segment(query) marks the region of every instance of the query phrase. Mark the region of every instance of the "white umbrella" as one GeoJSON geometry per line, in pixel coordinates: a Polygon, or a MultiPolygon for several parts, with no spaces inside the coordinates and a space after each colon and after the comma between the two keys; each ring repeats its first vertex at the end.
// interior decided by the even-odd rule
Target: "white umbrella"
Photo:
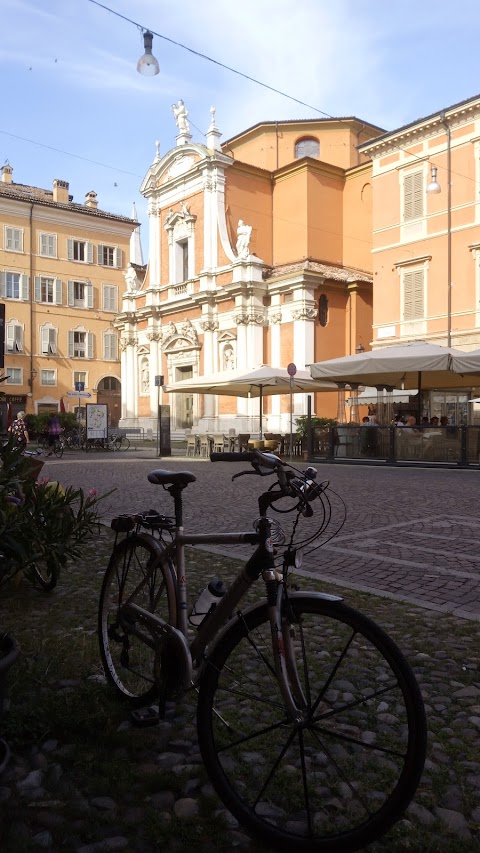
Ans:
{"type": "Polygon", "coordinates": [[[423,388],[437,388],[470,387],[480,381],[480,357],[477,357],[476,366],[471,365],[470,373],[476,372],[478,377],[462,375],[468,372],[466,368],[465,357],[471,355],[453,348],[449,348],[421,341],[379,348],[368,352],[329,360],[310,365],[311,377],[337,382],[354,383],[389,386],[403,390],[418,388],[419,372],[423,388]]]}
{"type": "Polygon", "coordinates": [[[249,370],[245,369],[235,369],[198,377],[167,385],[164,389],[167,393],[197,393],[260,398],[260,435],[262,435],[262,400],[264,395],[275,395],[289,393],[291,388],[292,393],[312,393],[318,390],[327,390],[338,391],[337,387],[334,383],[321,380],[314,380],[308,370],[298,370],[292,380],[285,368],[262,365],[249,370]]]}

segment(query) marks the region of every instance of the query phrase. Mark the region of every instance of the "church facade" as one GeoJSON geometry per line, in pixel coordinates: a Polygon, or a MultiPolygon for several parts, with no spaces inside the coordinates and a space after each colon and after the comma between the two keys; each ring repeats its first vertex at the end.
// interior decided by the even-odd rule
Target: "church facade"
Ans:
{"type": "MultiPolygon", "coordinates": [[[[149,256],[147,267],[132,263],[125,275],[127,287],[115,325],[120,335],[122,379],[122,426],[156,429],[159,402],[171,405],[171,433],[178,437],[188,428],[210,431],[258,431],[258,401],[209,395],[168,394],[154,382],[161,375],[166,385],[235,368],[252,369],[263,364],[286,367],[292,361],[300,369],[314,361],[353,353],[359,347],[369,348],[372,322],[371,223],[371,161],[358,152],[358,145],[378,135],[381,129],[354,118],[259,123],[222,144],[213,107],[204,143],[193,141],[185,106],[180,100],[173,111],[178,131],[175,146],[162,157],[158,148],[140,189],[148,200],[149,256]]],[[[276,432],[288,429],[289,397],[281,396],[264,400],[264,429],[276,432]]],[[[319,416],[336,416],[337,394],[315,393],[312,410],[319,416]]],[[[307,413],[307,395],[299,394],[294,397],[295,416],[307,413]]]]}

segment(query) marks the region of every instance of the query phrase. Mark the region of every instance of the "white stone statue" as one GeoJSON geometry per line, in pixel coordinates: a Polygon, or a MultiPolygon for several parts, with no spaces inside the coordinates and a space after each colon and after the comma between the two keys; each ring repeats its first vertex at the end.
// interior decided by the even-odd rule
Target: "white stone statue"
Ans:
{"type": "Polygon", "coordinates": [[[177,126],[181,134],[189,134],[190,130],[188,119],[187,121],[188,112],[184,104],[183,100],[179,100],[177,105],[173,104],[172,107],[172,111],[174,115],[177,126]]]}
{"type": "Polygon", "coordinates": [[[133,266],[129,264],[129,266],[124,274],[124,278],[127,286],[127,292],[133,292],[137,290],[138,286],[138,281],[136,272],[133,266]]]}
{"type": "Polygon", "coordinates": [[[224,370],[234,369],[235,365],[235,358],[234,354],[233,349],[230,345],[225,346],[223,353],[224,370]]]}
{"type": "Polygon", "coordinates": [[[168,323],[166,331],[168,337],[177,334],[177,329],[175,324],[172,321],[168,323]]]}
{"type": "Polygon", "coordinates": [[[247,259],[250,253],[249,248],[250,239],[252,230],[252,226],[246,225],[241,218],[238,222],[237,235],[236,251],[239,259],[247,259]]]}
{"type": "Polygon", "coordinates": [[[142,386],[142,393],[148,393],[150,388],[150,383],[149,368],[148,363],[144,363],[141,374],[142,386]]]}

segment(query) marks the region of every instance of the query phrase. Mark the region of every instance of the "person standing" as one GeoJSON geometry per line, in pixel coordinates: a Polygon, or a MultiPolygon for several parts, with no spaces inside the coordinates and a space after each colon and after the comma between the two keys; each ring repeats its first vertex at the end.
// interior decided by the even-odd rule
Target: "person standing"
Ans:
{"type": "Polygon", "coordinates": [[[24,447],[29,441],[29,437],[26,425],[25,418],[26,417],[25,412],[21,411],[17,414],[16,418],[8,430],[14,436],[17,443],[18,444],[24,447]]]}
{"type": "Polygon", "coordinates": [[[53,450],[55,443],[58,439],[62,431],[62,428],[58,416],[56,412],[52,412],[49,419],[48,426],[48,439],[49,451],[47,456],[52,456],[53,450]]]}

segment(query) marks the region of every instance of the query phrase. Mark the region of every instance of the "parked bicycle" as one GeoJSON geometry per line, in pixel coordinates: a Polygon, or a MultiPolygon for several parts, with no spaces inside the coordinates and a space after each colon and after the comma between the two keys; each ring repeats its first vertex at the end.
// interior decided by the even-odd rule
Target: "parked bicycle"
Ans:
{"type": "Polygon", "coordinates": [[[98,626],[102,661],[108,679],[118,694],[140,709],[131,713],[137,724],[159,719],[148,705],[156,700],[161,717],[167,701],[193,689],[198,692],[197,727],[201,756],[213,785],[225,805],[248,831],[277,850],[328,853],[355,851],[380,837],[400,818],[414,795],[422,773],[426,749],[426,720],[421,694],[409,664],[391,638],[367,617],[344,604],[340,596],[298,589],[291,581],[291,573],[301,565],[301,547],[307,553],[331,537],[333,494],[328,483],[317,483],[315,468],[299,471],[270,453],[253,452],[211,454],[212,461],[248,461],[253,469],[234,474],[274,475],[275,481],[259,498],[259,516],[251,532],[189,534],[183,528],[182,491],[197,479],[192,473],[156,470],[147,475],[150,482],[164,487],[174,499],[174,518],[151,512],[114,518],[115,543],[101,589],[98,626]],[[188,614],[185,545],[248,543],[257,548],[225,593],[219,580],[211,581],[188,614]],[[241,608],[240,604],[260,577],[265,587],[262,598],[241,608]],[[266,512],[292,513],[282,526],[266,512]]]}
{"type": "Polygon", "coordinates": [[[66,440],[63,433],[59,434],[55,439],[53,444],[50,444],[48,434],[41,433],[37,438],[37,448],[44,451],[46,455],[53,455],[58,459],[62,458],[65,446],[66,446],[66,440]]]}
{"type": "Polygon", "coordinates": [[[120,433],[111,433],[108,439],[108,449],[115,451],[123,450],[127,451],[130,447],[130,442],[128,438],[124,435],[120,433]]]}

